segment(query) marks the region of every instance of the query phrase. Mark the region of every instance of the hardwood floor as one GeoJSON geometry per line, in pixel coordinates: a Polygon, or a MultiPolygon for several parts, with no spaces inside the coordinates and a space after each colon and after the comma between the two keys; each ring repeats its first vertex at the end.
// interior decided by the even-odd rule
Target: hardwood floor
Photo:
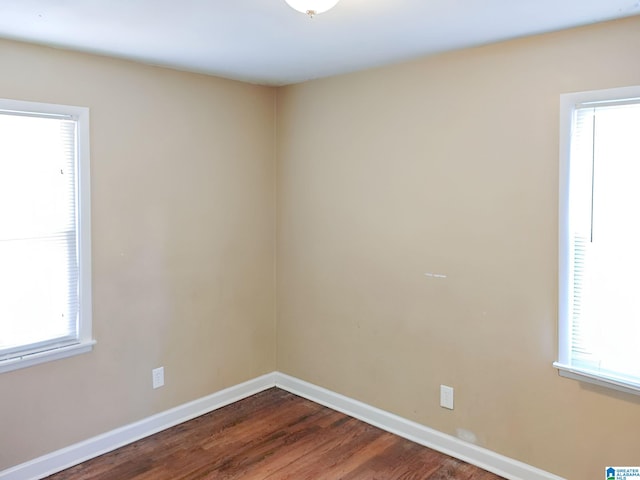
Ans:
{"type": "Polygon", "coordinates": [[[386,432],[362,422],[279,389],[273,388],[268,390],[49,477],[48,480],[192,480],[200,479],[295,480],[500,480],[498,476],[386,432]]]}

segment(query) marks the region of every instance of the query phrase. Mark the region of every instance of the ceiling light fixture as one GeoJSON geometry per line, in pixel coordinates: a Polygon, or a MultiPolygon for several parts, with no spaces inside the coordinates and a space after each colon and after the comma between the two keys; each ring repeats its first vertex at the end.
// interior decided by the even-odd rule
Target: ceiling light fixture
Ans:
{"type": "Polygon", "coordinates": [[[300,12],[305,13],[311,17],[316,15],[327,11],[334,7],[340,0],[285,0],[288,5],[294,9],[300,12]]]}

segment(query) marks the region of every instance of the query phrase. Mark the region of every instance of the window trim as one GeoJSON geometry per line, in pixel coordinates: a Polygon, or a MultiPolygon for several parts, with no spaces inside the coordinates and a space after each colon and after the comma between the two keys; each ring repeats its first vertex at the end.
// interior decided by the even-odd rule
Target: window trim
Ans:
{"type": "Polygon", "coordinates": [[[0,373],[11,371],[88,352],[92,350],[96,342],[92,336],[92,301],[91,234],[90,147],[90,121],[89,108],[84,107],[6,99],[0,99],[0,109],[18,114],[32,114],[70,117],[76,120],[77,132],[76,211],[77,225],[76,232],[79,263],[78,277],[79,303],[78,339],[75,343],[58,346],[49,346],[47,349],[10,358],[0,361],[0,373]]]}
{"type": "Polygon", "coordinates": [[[571,139],[574,113],[576,107],[592,104],[602,104],[610,102],[614,104],[620,104],[632,99],[640,99],[640,86],[632,86],[563,94],[560,97],[559,182],[559,205],[558,296],[558,360],[552,364],[557,369],[560,376],[628,393],[640,395],[640,385],[629,381],[571,365],[570,354],[571,347],[570,333],[571,323],[569,317],[569,277],[571,273],[570,263],[571,259],[569,243],[569,195],[571,139]]]}

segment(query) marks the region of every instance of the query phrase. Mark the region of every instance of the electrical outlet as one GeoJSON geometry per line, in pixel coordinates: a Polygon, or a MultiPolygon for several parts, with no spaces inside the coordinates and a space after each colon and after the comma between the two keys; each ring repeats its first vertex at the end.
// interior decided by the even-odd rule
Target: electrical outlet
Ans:
{"type": "Polygon", "coordinates": [[[453,410],[454,408],[454,388],[444,385],[440,385],[440,405],[441,407],[453,410]]]}
{"type": "Polygon", "coordinates": [[[153,369],[152,372],[152,380],[153,388],[156,389],[163,386],[164,384],[164,367],[158,367],[160,368],[153,369]]]}

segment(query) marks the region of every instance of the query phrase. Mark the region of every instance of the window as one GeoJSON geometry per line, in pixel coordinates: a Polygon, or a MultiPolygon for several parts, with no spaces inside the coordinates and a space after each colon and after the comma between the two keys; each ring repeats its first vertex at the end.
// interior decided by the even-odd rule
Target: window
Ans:
{"type": "Polygon", "coordinates": [[[89,178],[89,111],[84,108],[16,101],[0,100],[0,372],[11,370],[88,351],[94,343],[91,337],[91,276],[89,178]]]}
{"type": "Polygon", "coordinates": [[[560,242],[559,255],[559,358],[555,364],[561,375],[640,394],[640,218],[638,214],[640,203],[640,86],[564,95],[561,100],[560,242]]]}

